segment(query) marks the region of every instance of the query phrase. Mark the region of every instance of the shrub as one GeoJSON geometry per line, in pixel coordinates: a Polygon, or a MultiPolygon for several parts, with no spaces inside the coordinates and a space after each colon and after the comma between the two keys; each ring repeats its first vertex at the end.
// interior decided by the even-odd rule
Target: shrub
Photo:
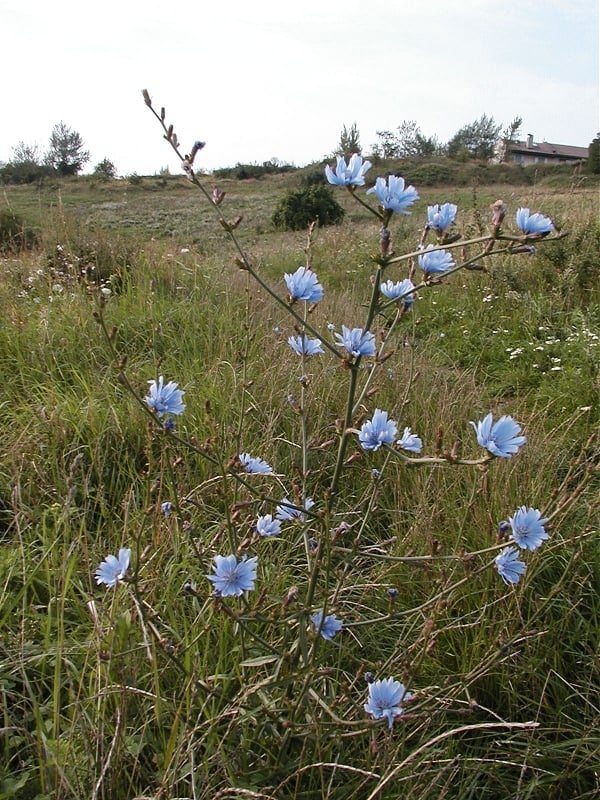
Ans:
{"type": "Polygon", "coordinates": [[[324,170],[322,167],[316,170],[312,170],[304,174],[301,179],[301,186],[327,185],[327,181],[325,175],[324,170]]]}
{"type": "Polygon", "coordinates": [[[93,175],[102,181],[108,181],[115,178],[117,173],[114,163],[109,158],[105,158],[94,167],[93,175]]]}
{"type": "Polygon", "coordinates": [[[290,191],[282,197],[273,214],[272,221],[277,228],[285,230],[301,230],[316,220],[321,226],[339,224],[343,218],[345,212],[335,198],[332,191],[326,186],[320,185],[310,185],[299,189],[290,191]]]}
{"type": "Polygon", "coordinates": [[[270,159],[259,164],[255,163],[251,164],[244,164],[239,162],[234,166],[215,169],[212,174],[217,178],[223,179],[227,178],[239,180],[259,179],[267,175],[288,173],[297,169],[294,165],[281,162],[277,159],[270,159]]]}
{"type": "Polygon", "coordinates": [[[32,248],[37,241],[37,237],[34,231],[28,227],[21,216],[8,209],[0,210],[0,252],[16,252],[32,248]]]}
{"type": "Polygon", "coordinates": [[[0,183],[7,185],[15,185],[35,183],[43,184],[45,179],[56,174],[56,172],[51,166],[43,164],[42,165],[31,162],[9,162],[0,168],[0,183]]]}

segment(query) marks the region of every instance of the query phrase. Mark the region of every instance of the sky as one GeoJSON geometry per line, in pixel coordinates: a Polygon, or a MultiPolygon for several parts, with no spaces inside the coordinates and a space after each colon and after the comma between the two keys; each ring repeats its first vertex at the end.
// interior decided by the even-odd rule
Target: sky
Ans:
{"type": "Polygon", "coordinates": [[[447,142],[460,128],[486,114],[505,127],[517,116],[523,117],[522,138],[531,133],[535,140],[586,147],[599,130],[599,0],[426,0],[186,0],[104,0],[103,4],[68,0],[0,0],[2,99],[0,133],[0,161],[9,161],[14,146],[22,141],[45,151],[53,126],[61,121],[80,133],[91,156],[86,172],[105,157],[114,163],[119,174],[153,175],[166,167],[175,175],[181,168],[141,95],[145,87],[158,110],[163,105],[185,151],[198,139],[207,142],[195,165],[206,170],[242,163],[258,163],[274,158],[300,166],[322,159],[336,150],[342,128],[357,123],[363,152],[368,152],[381,130],[394,130],[405,120],[415,120],[424,134],[447,142]]]}

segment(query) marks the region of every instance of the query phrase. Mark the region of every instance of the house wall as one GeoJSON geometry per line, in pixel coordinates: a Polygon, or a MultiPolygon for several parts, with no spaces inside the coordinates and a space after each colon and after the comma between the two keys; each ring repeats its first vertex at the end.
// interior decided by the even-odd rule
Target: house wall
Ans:
{"type": "Polygon", "coordinates": [[[574,163],[581,160],[581,159],[557,156],[548,156],[539,154],[509,153],[509,159],[524,166],[537,163],[540,164],[546,164],[550,163],[554,164],[569,163],[574,163]]]}

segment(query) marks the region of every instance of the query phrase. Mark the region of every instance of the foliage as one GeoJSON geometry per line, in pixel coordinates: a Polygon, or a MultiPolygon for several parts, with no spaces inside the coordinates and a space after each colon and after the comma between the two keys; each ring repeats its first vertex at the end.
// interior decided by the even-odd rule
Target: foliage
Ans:
{"type": "Polygon", "coordinates": [[[443,149],[436,137],[425,137],[415,120],[405,120],[397,127],[396,132],[388,131],[376,131],[380,141],[372,145],[372,153],[375,158],[426,158],[441,153],[443,149]]]}
{"type": "Polygon", "coordinates": [[[316,221],[321,226],[334,225],[340,223],[344,216],[344,209],[337,201],[331,189],[323,185],[313,184],[294,190],[290,190],[281,198],[274,211],[272,221],[276,228],[283,230],[300,230],[305,229],[312,223],[316,221]]]}
{"type": "Polygon", "coordinates": [[[103,181],[107,181],[115,178],[117,174],[116,168],[113,162],[109,159],[105,158],[94,167],[93,175],[103,181]]]}
{"type": "Polygon", "coordinates": [[[470,158],[484,160],[492,158],[494,154],[501,125],[495,123],[493,118],[483,114],[479,119],[462,127],[447,143],[447,153],[450,158],[460,158],[464,156],[470,158]]]}
{"type": "Polygon", "coordinates": [[[79,133],[69,128],[62,120],[55,125],[51,133],[48,152],[46,158],[48,163],[63,176],[75,175],[81,171],[90,158],[89,151],[85,150],[83,139],[79,133]]]}
{"type": "Polygon", "coordinates": [[[586,172],[596,175],[600,175],[600,134],[590,143],[588,151],[588,157],[586,163],[586,172]]]}
{"type": "Polygon", "coordinates": [[[30,145],[20,141],[13,149],[13,153],[9,162],[0,168],[0,182],[7,184],[23,184],[43,181],[48,176],[54,174],[54,169],[49,165],[42,163],[42,157],[37,145],[30,145]]]}
{"type": "Polygon", "coordinates": [[[361,154],[360,136],[356,122],[353,122],[349,129],[344,125],[340,134],[340,138],[338,146],[336,150],[336,154],[342,155],[346,158],[350,157],[354,154],[361,154]]]}
{"type": "Polygon", "coordinates": [[[17,163],[9,162],[0,168],[0,183],[8,185],[28,184],[35,183],[43,184],[47,178],[57,174],[52,166],[45,164],[37,164],[30,162],[23,162],[17,163]]]}
{"type": "Polygon", "coordinates": [[[244,180],[261,178],[267,175],[278,174],[282,174],[294,171],[296,167],[290,164],[284,163],[275,158],[263,162],[260,164],[244,164],[238,163],[233,167],[221,168],[213,171],[213,175],[218,178],[233,178],[237,180],[244,180]]]}
{"type": "Polygon", "coordinates": [[[318,169],[311,169],[303,173],[301,177],[301,185],[306,187],[316,185],[326,185],[327,182],[323,168],[319,167],[318,169]]]}
{"type": "Polygon", "coordinates": [[[10,161],[14,164],[26,164],[39,165],[42,161],[42,157],[37,144],[30,145],[20,140],[13,148],[13,153],[10,161]]]}

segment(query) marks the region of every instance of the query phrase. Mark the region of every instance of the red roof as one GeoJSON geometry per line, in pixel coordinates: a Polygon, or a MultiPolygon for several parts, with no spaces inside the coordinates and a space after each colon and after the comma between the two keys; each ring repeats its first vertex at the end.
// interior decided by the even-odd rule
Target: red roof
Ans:
{"type": "Polygon", "coordinates": [[[588,148],[544,142],[538,143],[533,141],[529,147],[527,141],[518,141],[508,145],[508,150],[513,153],[519,153],[559,158],[576,159],[586,159],[588,156],[588,148]]]}

